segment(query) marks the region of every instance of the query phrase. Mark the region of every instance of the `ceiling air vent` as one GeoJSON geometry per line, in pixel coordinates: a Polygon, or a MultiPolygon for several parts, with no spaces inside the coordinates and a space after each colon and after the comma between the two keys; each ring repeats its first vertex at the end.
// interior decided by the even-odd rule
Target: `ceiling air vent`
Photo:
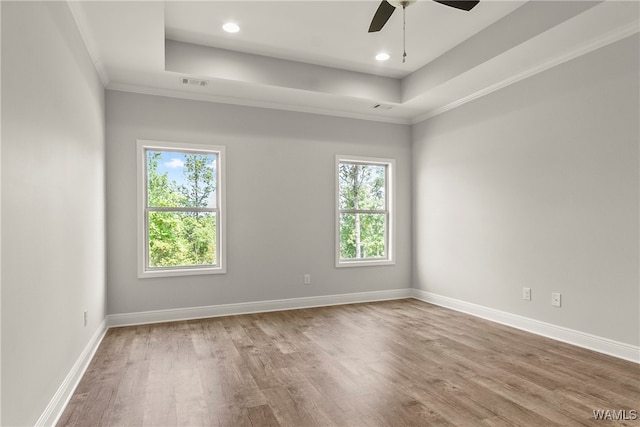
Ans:
{"type": "Polygon", "coordinates": [[[381,110],[388,110],[392,109],[392,106],[387,104],[376,104],[371,107],[371,108],[381,110]]]}
{"type": "Polygon", "coordinates": [[[206,80],[205,80],[183,77],[181,80],[182,84],[189,85],[199,86],[203,87],[208,85],[208,81],[206,80]]]}

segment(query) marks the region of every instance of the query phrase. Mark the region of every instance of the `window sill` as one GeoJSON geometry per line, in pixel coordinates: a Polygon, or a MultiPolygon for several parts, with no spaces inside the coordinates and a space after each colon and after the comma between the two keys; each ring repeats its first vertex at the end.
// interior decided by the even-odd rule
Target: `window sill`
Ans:
{"type": "Polygon", "coordinates": [[[376,266],[395,265],[395,260],[390,260],[384,259],[386,260],[368,260],[346,261],[342,260],[336,262],[336,268],[351,267],[359,267],[376,266]]]}
{"type": "Polygon", "coordinates": [[[210,268],[189,268],[181,269],[151,270],[139,271],[138,278],[144,279],[162,277],[176,277],[189,276],[202,275],[221,274],[225,274],[226,270],[221,267],[212,267],[210,268]]]}

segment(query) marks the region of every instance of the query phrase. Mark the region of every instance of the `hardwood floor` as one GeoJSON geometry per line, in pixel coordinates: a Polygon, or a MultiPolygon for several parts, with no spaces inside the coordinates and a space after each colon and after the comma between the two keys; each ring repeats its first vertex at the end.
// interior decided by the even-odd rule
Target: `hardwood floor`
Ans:
{"type": "Polygon", "coordinates": [[[109,330],[58,424],[62,426],[325,426],[545,426],[562,425],[639,426],[633,415],[640,410],[640,365],[572,346],[415,300],[399,300],[386,302],[358,304],[118,328],[109,330]],[[595,420],[593,410],[611,410],[608,421],[595,420]]]}

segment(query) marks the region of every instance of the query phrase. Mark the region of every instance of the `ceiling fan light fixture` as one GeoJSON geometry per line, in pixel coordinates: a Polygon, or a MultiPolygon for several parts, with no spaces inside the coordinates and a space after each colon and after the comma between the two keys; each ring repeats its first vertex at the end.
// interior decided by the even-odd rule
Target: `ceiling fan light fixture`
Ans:
{"type": "Polygon", "coordinates": [[[375,57],[376,60],[379,61],[385,61],[389,59],[390,59],[390,55],[388,53],[384,52],[379,52],[375,57]]]}
{"type": "Polygon", "coordinates": [[[238,24],[231,22],[227,22],[222,26],[223,30],[229,33],[235,33],[239,32],[240,28],[238,24]]]}
{"type": "Polygon", "coordinates": [[[416,2],[418,0],[387,0],[390,4],[396,8],[403,7],[407,7],[416,2]]]}

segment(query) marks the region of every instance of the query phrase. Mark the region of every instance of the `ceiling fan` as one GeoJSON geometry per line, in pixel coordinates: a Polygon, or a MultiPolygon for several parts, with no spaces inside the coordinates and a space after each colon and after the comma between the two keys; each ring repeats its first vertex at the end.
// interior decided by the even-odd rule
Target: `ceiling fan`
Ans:
{"type": "MultiPolygon", "coordinates": [[[[383,0],[378,7],[371,22],[368,32],[377,32],[381,30],[390,18],[396,8],[402,7],[403,11],[403,42],[404,44],[405,26],[405,21],[404,16],[406,8],[418,0],[383,0]]],[[[436,2],[447,6],[466,11],[469,11],[475,7],[479,2],[479,0],[433,0],[436,2]]],[[[403,63],[405,62],[406,56],[406,49],[403,54],[403,63]]]]}

